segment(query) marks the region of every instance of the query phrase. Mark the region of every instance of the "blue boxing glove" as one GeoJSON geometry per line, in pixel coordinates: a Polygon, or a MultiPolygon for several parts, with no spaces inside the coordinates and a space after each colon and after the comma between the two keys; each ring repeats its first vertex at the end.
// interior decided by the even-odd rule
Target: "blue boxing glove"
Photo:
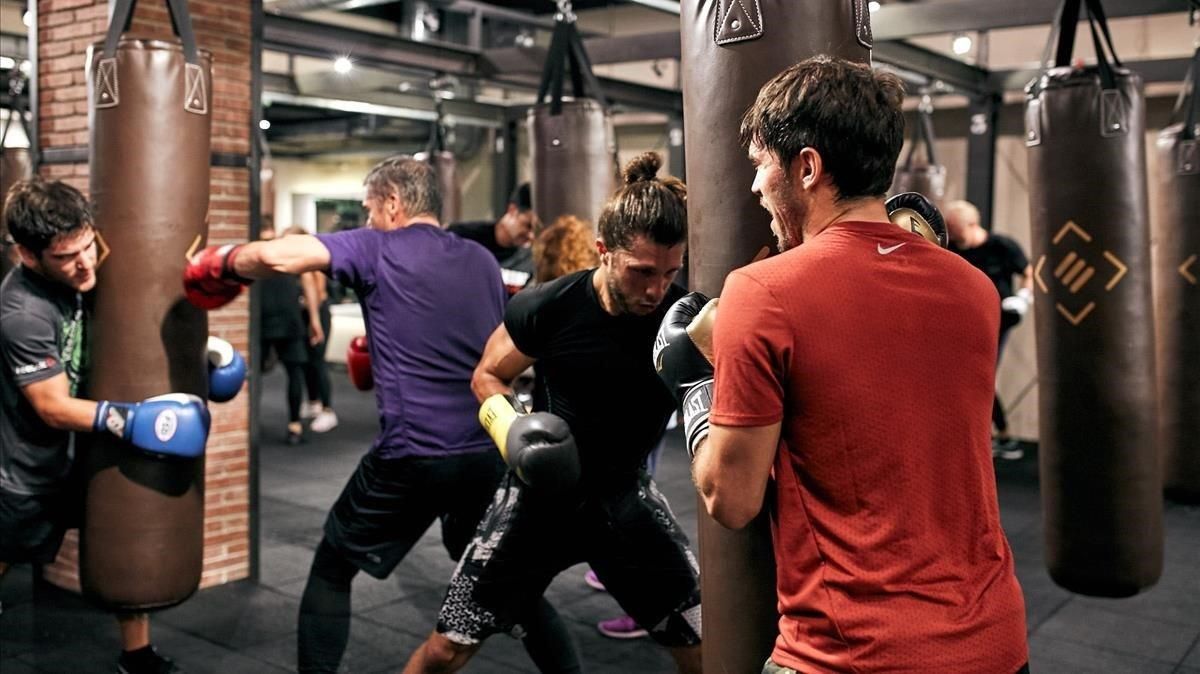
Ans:
{"type": "Polygon", "coordinates": [[[246,379],[247,367],[244,357],[229,342],[214,336],[209,336],[207,344],[207,351],[209,378],[209,386],[208,399],[214,402],[226,402],[236,397],[246,379]]]}
{"type": "Polygon", "coordinates": [[[95,431],[106,431],[142,450],[157,455],[191,458],[203,455],[211,422],[209,412],[202,399],[194,395],[177,393],[155,396],[139,403],[99,401],[93,427],[95,431]]]}

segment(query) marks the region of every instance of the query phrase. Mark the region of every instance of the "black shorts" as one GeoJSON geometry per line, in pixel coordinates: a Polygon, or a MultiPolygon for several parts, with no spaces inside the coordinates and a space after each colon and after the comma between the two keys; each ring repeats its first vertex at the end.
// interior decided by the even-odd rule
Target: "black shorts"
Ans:
{"type": "Polygon", "coordinates": [[[383,459],[370,452],[363,458],[330,511],[325,524],[325,538],[349,560],[365,572],[379,579],[385,579],[436,519],[441,519],[443,543],[453,560],[460,558],[487,507],[505,466],[496,450],[436,458],[416,457],[383,459]]]}
{"type": "Polygon", "coordinates": [[[437,631],[456,643],[477,644],[492,634],[503,632],[521,638],[525,623],[548,585],[561,570],[586,561],[618,604],[658,642],[672,648],[700,643],[701,617],[698,566],[687,539],[661,493],[645,472],[634,486],[610,496],[566,504],[532,490],[509,472],[495,493],[494,499],[452,578],[439,615],[437,631]]]}
{"type": "Polygon", "coordinates": [[[82,505],[81,491],[73,485],[56,493],[30,495],[18,494],[0,490],[0,561],[9,564],[24,563],[47,564],[54,562],[66,531],[79,526],[81,521],[82,505]]]}

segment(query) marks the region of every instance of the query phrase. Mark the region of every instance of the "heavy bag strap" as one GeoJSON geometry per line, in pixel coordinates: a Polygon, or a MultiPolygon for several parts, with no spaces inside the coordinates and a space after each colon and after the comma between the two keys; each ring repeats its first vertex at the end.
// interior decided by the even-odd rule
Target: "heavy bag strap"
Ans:
{"type": "Polygon", "coordinates": [[[576,25],[576,16],[572,13],[570,2],[559,2],[559,10],[536,100],[540,103],[548,101],[551,107],[551,115],[561,115],[564,80],[569,74],[572,85],[572,94],[576,99],[588,97],[598,100],[603,107],[607,107],[607,100],[594,73],[576,25]]]}
{"type": "Polygon", "coordinates": [[[935,146],[935,138],[932,115],[933,111],[932,103],[928,96],[924,96],[917,112],[917,123],[914,128],[911,146],[905,160],[904,170],[912,169],[914,156],[923,144],[929,166],[937,165],[935,146]]]}
{"type": "MultiPolygon", "coordinates": [[[[8,86],[11,103],[9,110],[9,117],[7,122],[0,127],[0,152],[2,152],[7,135],[14,124],[19,124],[27,139],[32,139],[24,115],[27,108],[27,100],[23,94],[27,80],[25,76],[21,75],[19,70],[14,67],[10,76],[8,86]]],[[[1,200],[4,195],[0,195],[1,200]]]]}
{"type": "Polygon", "coordinates": [[[1196,96],[1200,88],[1200,48],[1197,49],[1194,54],[1172,112],[1170,123],[1183,122],[1183,127],[1180,135],[1180,139],[1191,140],[1196,139],[1196,126],[1200,118],[1200,96],[1196,96]]]}
{"type": "Polygon", "coordinates": [[[431,164],[434,164],[436,171],[436,164],[432,161],[436,154],[446,149],[445,130],[443,125],[444,113],[443,102],[441,98],[435,96],[435,112],[436,116],[431,125],[430,135],[425,148],[428,155],[429,155],[431,164]]]}
{"type": "Polygon", "coordinates": [[[1052,44],[1056,45],[1054,63],[1055,67],[1070,66],[1073,52],[1081,4],[1085,4],[1087,16],[1093,39],[1103,89],[1110,90],[1116,87],[1113,66],[1121,67],[1122,65],[1114,49],[1106,18],[1099,0],[1065,0],[1062,4],[1051,32],[1050,41],[1047,45],[1047,53],[1052,44]]]}
{"type": "MultiPolygon", "coordinates": [[[[95,91],[95,105],[97,109],[116,107],[120,104],[120,86],[115,55],[121,35],[129,29],[137,0],[116,0],[111,21],[106,34],[102,56],[97,62],[94,80],[95,91]]],[[[204,73],[199,61],[199,57],[186,0],[166,0],[174,33],[180,38],[185,58],[185,79],[183,108],[188,112],[203,115],[208,113],[208,98],[204,73]]]]}

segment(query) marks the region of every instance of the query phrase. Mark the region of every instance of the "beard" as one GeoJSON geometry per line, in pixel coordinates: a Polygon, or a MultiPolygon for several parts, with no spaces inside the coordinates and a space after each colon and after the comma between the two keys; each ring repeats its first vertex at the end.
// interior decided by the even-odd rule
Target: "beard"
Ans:
{"type": "Polygon", "coordinates": [[[621,290],[617,282],[616,275],[612,273],[608,274],[605,282],[609,297],[613,304],[619,314],[625,314],[632,313],[632,303],[626,295],[621,290]]]}
{"type": "Polygon", "coordinates": [[[760,198],[760,204],[771,216],[770,228],[776,239],[778,250],[784,252],[802,244],[804,240],[803,231],[803,224],[808,212],[807,208],[796,196],[790,185],[785,183],[769,198],[760,198]]]}

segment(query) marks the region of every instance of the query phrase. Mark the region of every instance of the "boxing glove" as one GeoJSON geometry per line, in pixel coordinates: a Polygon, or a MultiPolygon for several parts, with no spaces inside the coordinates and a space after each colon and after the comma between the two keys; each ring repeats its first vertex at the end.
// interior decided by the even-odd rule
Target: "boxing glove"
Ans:
{"type": "Polygon", "coordinates": [[[1033,294],[1030,288],[1020,288],[1014,295],[1004,298],[1001,302],[1001,307],[1002,311],[1011,312],[1022,318],[1026,315],[1032,303],[1033,294]]]}
{"type": "Polygon", "coordinates": [[[237,275],[232,266],[240,246],[228,244],[221,246],[209,246],[198,252],[190,258],[184,270],[183,282],[186,296],[191,303],[201,309],[210,310],[219,308],[234,300],[240,293],[244,286],[250,284],[252,280],[237,275]]]}
{"type": "Polygon", "coordinates": [[[581,469],[577,445],[565,420],[551,413],[541,412],[526,414],[523,405],[512,395],[495,394],[483,402],[479,416],[481,423],[496,443],[506,464],[530,487],[553,493],[562,493],[573,489],[579,481],[581,469]]]}
{"type": "Polygon", "coordinates": [[[708,434],[714,372],[712,361],[712,331],[719,299],[710,300],[701,293],[692,292],[675,302],[665,315],[656,338],[653,353],[654,365],[661,379],[681,403],[685,433],[685,442],[689,455],[693,456],[699,444],[708,434]]]}
{"type": "Polygon", "coordinates": [[[247,367],[244,357],[229,342],[214,336],[209,336],[207,344],[207,351],[209,378],[208,399],[214,402],[226,402],[236,397],[246,379],[247,367]]]}
{"type": "Polygon", "coordinates": [[[348,345],[346,357],[347,369],[351,382],[357,389],[366,391],[373,388],[373,377],[370,357],[368,349],[368,341],[366,336],[359,336],[352,339],[348,345]]]}
{"type": "Polygon", "coordinates": [[[99,401],[93,427],[95,431],[106,431],[146,452],[162,456],[192,458],[203,455],[210,426],[210,414],[202,399],[193,395],[176,393],[156,396],[137,403],[99,401]]]}
{"type": "Polygon", "coordinates": [[[920,235],[934,244],[944,248],[948,246],[948,234],[942,215],[935,205],[920,193],[914,192],[904,192],[887,199],[885,206],[890,221],[906,230],[920,235]]]}

